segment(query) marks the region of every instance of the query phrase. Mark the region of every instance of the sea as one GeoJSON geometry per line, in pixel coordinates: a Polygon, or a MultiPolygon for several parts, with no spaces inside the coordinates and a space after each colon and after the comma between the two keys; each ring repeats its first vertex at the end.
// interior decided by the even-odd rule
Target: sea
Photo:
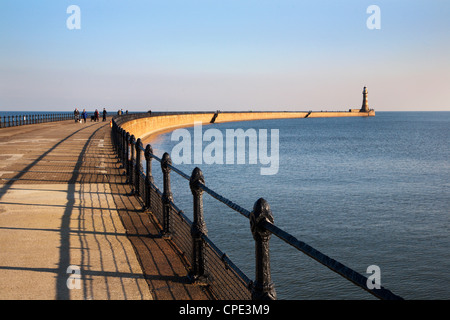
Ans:
{"type": "MultiPolygon", "coordinates": [[[[227,129],[278,130],[278,142],[279,168],[275,175],[261,175],[261,163],[250,163],[249,159],[242,164],[174,163],[177,168],[190,175],[195,166],[203,170],[206,186],[250,211],[257,200],[262,197],[269,203],[277,226],[330,257],[368,277],[372,275],[371,265],[379,268],[379,284],[405,299],[450,300],[450,166],[450,112],[377,112],[375,117],[321,118],[270,120],[210,124],[202,127],[203,133],[212,128],[220,130],[226,137],[227,129]]],[[[375,299],[374,296],[272,235],[270,242],[271,273],[278,299],[293,300],[375,299]]],[[[203,197],[205,219],[209,237],[250,279],[254,279],[255,272],[254,243],[248,219],[205,193],[203,197]]],[[[192,220],[192,197],[188,181],[172,171],[171,178],[174,201],[192,220]]],[[[174,153],[181,141],[170,132],[161,135],[151,142],[155,154],[161,157],[164,152],[174,153]]],[[[162,191],[162,176],[159,164],[154,160],[153,173],[156,183],[162,191]]],[[[183,128],[191,134],[194,152],[194,128],[183,128]]],[[[211,142],[202,142],[204,149],[211,142]]]]}

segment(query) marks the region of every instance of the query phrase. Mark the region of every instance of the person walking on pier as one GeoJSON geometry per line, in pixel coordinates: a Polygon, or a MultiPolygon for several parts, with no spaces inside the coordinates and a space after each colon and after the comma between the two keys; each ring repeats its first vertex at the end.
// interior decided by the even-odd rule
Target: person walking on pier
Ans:
{"type": "Polygon", "coordinates": [[[74,118],[75,122],[79,122],[79,116],[80,114],[77,108],[75,108],[74,113],[74,118]]]}
{"type": "Polygon", "coordinates": [[[105,108],[103,110],[103,121],[106,121],[107,112],[105,108]]]}
{"type": "Polygon", "coordinates": [[[82,114],[83,122],[86,123],[87,115],[86,111],[84,108],[82,114]]]}

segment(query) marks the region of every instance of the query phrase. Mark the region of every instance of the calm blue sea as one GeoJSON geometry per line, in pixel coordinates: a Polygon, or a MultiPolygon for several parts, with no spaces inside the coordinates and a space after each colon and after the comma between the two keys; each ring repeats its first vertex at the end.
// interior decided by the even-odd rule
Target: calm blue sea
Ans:
{"type": "MultiPolygon", "coordinates": [[[[381,271],[381,285],[407,299],[450,299],[450,146],[450,112],[377,112],[376,117],[364,118],[322,118],[253,121],[218,124],[203,127],[203,131],[212,128],[220,129],[225,137],[226,129],[279,129],[279,172],[275,175],[264,176],[260,174],[261,164],[207,165],[182,164],[177,166],[189,174],[196,165],[203,170],[207,186],[251,211],[255,201],[262,196],[269,202],[278,226],[327,255],[367,276],[367,266],[378,265],[381,271]]],[[[270,243],[272,276],[279,299],[374,299],[369,294],[273,236],[270,243]]],[[[254,278],[254,243],[247,219],[205,194],[205,216],[209,236],[250,278],[254,278]]],[[[192,218],[192,198],[187,181],[171,172],[175,203],[192,218]]],[[[164,151],[170,152],[179,141],[170,141],[171,133],[166,133],[153,142],[154,151],[160,157],[164,151]]],[[[154,161],[154,175],[157,183],[162,190],[161,169],[154,161]]]]}

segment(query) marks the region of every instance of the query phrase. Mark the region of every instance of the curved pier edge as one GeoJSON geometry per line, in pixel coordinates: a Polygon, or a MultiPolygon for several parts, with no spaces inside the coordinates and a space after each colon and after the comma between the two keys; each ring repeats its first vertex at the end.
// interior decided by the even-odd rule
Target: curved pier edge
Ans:
{"type": "Polygon", "coordinates": [[[375,116],[375,112],[372,108],[369,112],[362,112],[352,109],[348,111],[319,111],[289,112],[287,111],[277,112],[207,112],[161,113],[157,112],[149,114],[121,116],[118,119],[123,129],[134,134],[136,138],[141,138],[141,140],[148,140],[155,135],[174,130],[178,128],[193,126],[197,121],[204,125],[208,125],[212,123],[218,123],[244,121],[278,119],[301,118],[323,118],[346,117],[368,117],[375,116]]]}

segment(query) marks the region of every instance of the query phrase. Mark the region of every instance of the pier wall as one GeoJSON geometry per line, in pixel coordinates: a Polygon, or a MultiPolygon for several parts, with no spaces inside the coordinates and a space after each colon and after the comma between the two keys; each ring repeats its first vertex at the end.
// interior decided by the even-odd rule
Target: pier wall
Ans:
{"type": "MultiPolygon", "coordinates": [[[[200,122],[204,125],[209,124],[214,115],[213,111],[208,113],[188,113],[156,116],[133,119],[122,123],[121,127],[125,130],[135,135],[136,139],[149,140],[152,136],[178,128],[193,126],[195,122],[200,122]]],[[[215,120],[215,123],[272,119],[305,118],[307,116],[310,118],[352,117],[361,117],[374,116],[375,112],[372,110],[369,112],[334,112],[330,111],[316,112],[227,112],[219,113],[215,120]]]]}
{"type": "Polygon", "coordinates": [[[200,122],[203,124],[209,123],[214,115],[214,113],[193,113],[191,114],[181,114],[157,116],[136,119],[124,122],[121,126],[123,129],[135,135],[136,139],[140,138],[143,140],[157,133],[160,133],[182,127],[193,126],[195,122],[200,122]]]}

